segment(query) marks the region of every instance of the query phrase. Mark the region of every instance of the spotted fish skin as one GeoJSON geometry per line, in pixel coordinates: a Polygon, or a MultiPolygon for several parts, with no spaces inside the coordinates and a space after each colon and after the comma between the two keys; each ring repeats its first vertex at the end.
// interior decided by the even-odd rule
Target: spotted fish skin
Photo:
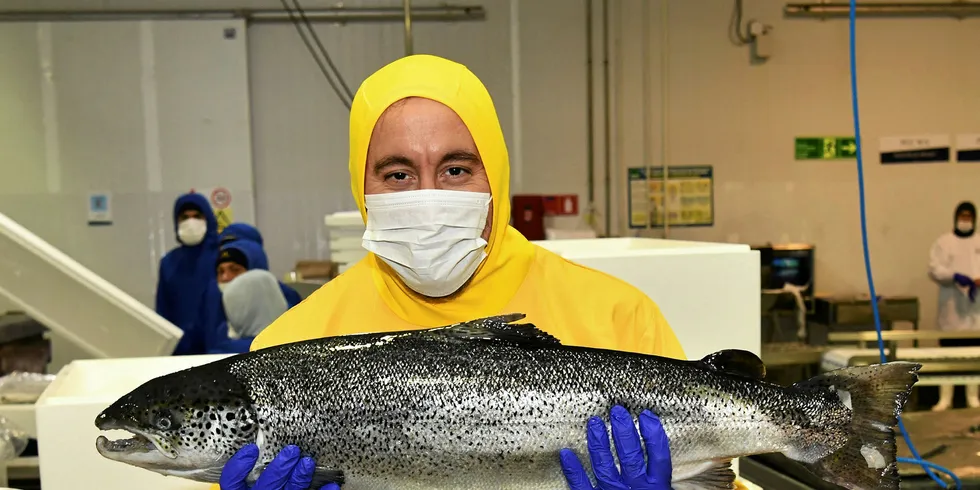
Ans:
{"type": "MultiPolygon", "coordinates": [[[[188,445],[195,453],[210,452],[216,468],[246,442],[258,442],[261,460],[249,479],[253,480],[284,445],[295,444],[318,462],[314,489],[329,481],[343,482],[343,489],[364,490],[399,489],[566,489],[557,454],[564,447],[586,456],[584,433],[589,417],[606,416],[614,404],[622,405],[635,414],[648,408],[661,418],[670,441],[674,488],[734,488],[727,462],[736,456],[780,452],[807,465],[816,475],[850,489],[898,489],[893,425],[915,380],[918,364],[893,363],[836,371],[787,388],[763,381],[764,367],[755,355],[740,351],[722,351],[699,361],[683,361],[654,356],[566,346],[532,325],[508,324],[509,316],[413,332],[368,334],[318,339],[273,347],[228,358],[153,380],[126,396],[150,407],[177,407],[178,413],[189,413],[198,431],[173,443],[177,452],[188,445]],[[199,427],[202,413],[205,421],[218,417],[207,430],[199,427]]],[[[213,482],[218,478],[214,468],[193,478],[213,482]]]]}

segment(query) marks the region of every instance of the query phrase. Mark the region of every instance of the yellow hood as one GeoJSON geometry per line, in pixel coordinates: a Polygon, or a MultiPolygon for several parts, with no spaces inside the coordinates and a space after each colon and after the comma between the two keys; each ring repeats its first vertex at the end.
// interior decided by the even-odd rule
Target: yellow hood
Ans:
{"type": "Polygon", "coordinates": [[[431,55],[414,55],[397,60],[382,68],[365,80],[354,97],[350,118],[350,156],[349,165],[352,192],[365,223],[367,219],[364,195],[366,156],[373,129],[383,112],[393,103],[409,97],[427,98],[441,103],[454,110],[468,128],[475,142],[488,175],[492,195],[493,209],[492,230],[487,249],[488,256],[473,276],[472,280],[457,293],[447,298],[430,298],[419,295],[406,286],[392,269],[372,253],[365,259],[373,274],[376,287],[387,305],[400,317],[410,323],[421,326],[438,326],[499,313],[516,292],[526,275],[534,256],[534,247],[510,225],[509,163],[507,149],[491,97],[481,81],[463,65],[431,55]]]}

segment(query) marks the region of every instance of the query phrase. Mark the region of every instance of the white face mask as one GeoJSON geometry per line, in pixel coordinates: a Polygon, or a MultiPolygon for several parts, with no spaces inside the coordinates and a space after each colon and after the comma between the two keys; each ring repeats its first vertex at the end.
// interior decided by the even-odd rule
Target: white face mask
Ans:
{"type": "Polygon", "coordinates": [[[207,225],[205,220],[197,218],[189,218],[179,223],[178,228],[178,236],[182,244],[189,246],[194,246],[201,243],[207,231],[207,225]]]}
{"type": "Polygon", "coordinates": [[[219,281],[217,285],[220,292],[221,291],[223,293],[225,292],[228,285],[229,283],[230,285],[230,281],[225,283],[220,282],[219,281]]]}
{"type": "Polygon", "coordinates": [[[235,327],[229,322],[227,323],[228,329],[228,337],[231,339],[237,339],[241,338],[241,336],[235,327]]]}
{"type": "Polygon", "coordinates": [[[481,236],[485,228],[491,200],[491,194],[445,190],[417,190],[364,196],[367,213],[367,225],[362,242],[363,247],[381,258],[397,272],[407,286],[420,294],[430,297],[444,297],[456,292],[475,272],[486,256],[485,249],[487,242],[481,236]]]}
{"type": "Polygon", "coordinates": [[[971,221],[960,220],[962,221],[958,221],[956,227],[958,231],[965,233],[972,231],[974,226],[971,221]]]}

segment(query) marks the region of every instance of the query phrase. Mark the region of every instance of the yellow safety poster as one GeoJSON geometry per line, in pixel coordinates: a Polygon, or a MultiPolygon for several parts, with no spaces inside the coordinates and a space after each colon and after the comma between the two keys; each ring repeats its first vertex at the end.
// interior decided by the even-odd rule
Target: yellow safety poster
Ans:
{"type": "Polygon", "coordinates": [[[218,233],[222,232],[224,228],[234,222],[234,213],[231,205],[232,201],[232,197],[231,193],[227,188],[221,187],[214,187],[216,188],[204,189],[202,192],[209,200],[217,221],[218,233]]]}
{"type": "Polygon", "coordinates": [[[218,229],[218,233],[222,232],[224,228],[231,224],[234,221],[232,208],[229,207],[225,209],[215,210],[215,216],[217,221],[218,229]]]}
{"type": "Polygon", "coordinates": [[[628,211],[630,218],[630,228],[664,227],[666,209],[669,216],[669,225],[685,227],[713,226],[713,168],[709,166],[679,166],[667,168],[667,178],[665,183],[663,167],[650,167],[651,175],[647,178],[647,168],[639,167],[628,169],[628,211]]]}

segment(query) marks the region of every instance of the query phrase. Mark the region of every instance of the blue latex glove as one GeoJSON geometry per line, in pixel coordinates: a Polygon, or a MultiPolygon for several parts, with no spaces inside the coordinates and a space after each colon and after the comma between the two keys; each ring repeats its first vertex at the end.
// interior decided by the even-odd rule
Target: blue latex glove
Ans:
{"type": "Polygon", "coordinates": [[[594,487],[578,457],[569,449],[561,450],[560,455],[562,469],[571,490],[669,490],[672,470],[668,440],[659,419],[648,410],[639,415],[639,426],[643,441],[642,445],[631,415],[622,406],[615,406],[611,411],[612,436],[622,471],[617,470],[605,425],[601,419],[594,417],[588,422],[587,437],[588,449],[592,466],[598,485],[594,487]],[[646,446],[646,459],[642,447],[646,446]]]}
{"type": "MultiPolygon", "coordinates": [[[[252,487],[248,487],[246,479],[260,456],[258,448],[255,444],[249,444],[240,449],[225,465],[219,480],[219,485],[222,490],[305,490],[310,487],[316,462],[310,457],[301,457],[301,450],[296,446],[286,446],[265,469],[252,487]]],[[[337,484],[332,483],[325,486],[320,490],[341,490],[337,484]]]]}
{"type": "Polygon", "coordinates": [[[970,287],[975,285],[974,280],[967,276],[962,274],[956,273],[953,277],[954,282],[959,285],[965,287],[970,287]]]}

